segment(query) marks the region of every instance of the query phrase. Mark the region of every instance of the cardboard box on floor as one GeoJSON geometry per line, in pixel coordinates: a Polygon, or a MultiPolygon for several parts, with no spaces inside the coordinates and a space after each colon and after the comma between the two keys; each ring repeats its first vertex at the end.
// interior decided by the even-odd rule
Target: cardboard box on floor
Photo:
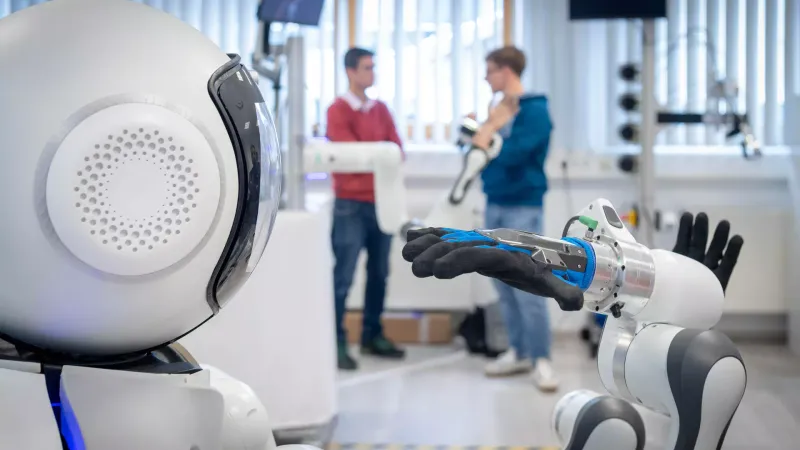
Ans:
{"type": "MultiPolygon", "coordinates": [[[[447,344],[452,342],[453,334],[450,314],[444,313],[407,313],[385,312],[382,318],[384,333],[389,340],[399,344],[447,344]]],[[[345,325],[350,343],[359,343],[362,329],[362,313],[358,311],[348,311],[345,317],[345,325]]]]}

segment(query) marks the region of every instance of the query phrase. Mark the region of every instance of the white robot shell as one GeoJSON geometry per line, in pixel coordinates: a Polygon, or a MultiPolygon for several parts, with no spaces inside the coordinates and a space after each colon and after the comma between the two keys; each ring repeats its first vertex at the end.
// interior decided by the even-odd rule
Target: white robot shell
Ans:
{"type": "Polygon", "coordinates": [[[208,319],[238,290],[254,268],[266,244],[280,199],[279,150],[273,125],[257,87],[245,68],[192,27],[152,7],[125,0],[56,0],[22,10],[0,21],[0,149],[0,190],[4,218],[0,225],[0,255],[4,258],[0,272],[0,334],[17,343],[52,352],[97,356],[126,354],[152,348],[179,338],[208,319]]]}

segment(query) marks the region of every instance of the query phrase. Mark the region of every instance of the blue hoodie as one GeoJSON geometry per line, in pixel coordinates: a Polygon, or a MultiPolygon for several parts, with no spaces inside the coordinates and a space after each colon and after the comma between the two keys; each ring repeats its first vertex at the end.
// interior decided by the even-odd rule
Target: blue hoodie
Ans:
{"type": "Polygon", "coordinates": [[[515,118],[499,132],[504,141],[499,155],[489,163],[482,173],[483,189],[487,197],[488,203],[506,206],[542,206],[544,196],[548,187],[544,166],[549,147],[550,138],[553,127],[548,110],[547,98],[542,95],[531,95],[527,94],[520,97],[519,104],[520,108],[515,118]]]}

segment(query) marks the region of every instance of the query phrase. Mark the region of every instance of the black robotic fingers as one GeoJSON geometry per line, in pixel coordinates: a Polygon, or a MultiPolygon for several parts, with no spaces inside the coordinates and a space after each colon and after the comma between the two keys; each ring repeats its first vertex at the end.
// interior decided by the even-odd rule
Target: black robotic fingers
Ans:
{"type": "Polygon", "coordinates": [[[673,252],[686,256],[702,263],[715,273],[724,290],[726,289],[733,271],[736,265],[743,243],[743,238],[737,234],[729,238],[730,232],[730,224],[727,220],[723,220],[718,223],[710,244],[707,249],[709,226],[709,221],[706,213],[698,213],[696,217],[691,213],[685,211],[680,220],[678,234],[673,252]]]}

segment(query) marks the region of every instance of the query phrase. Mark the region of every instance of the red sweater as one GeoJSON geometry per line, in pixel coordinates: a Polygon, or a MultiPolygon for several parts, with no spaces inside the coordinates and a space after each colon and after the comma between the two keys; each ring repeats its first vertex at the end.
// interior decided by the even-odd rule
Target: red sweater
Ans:
{"type": "MultiPolygon", "coordinates": [[[[393,142],[402,147],[402,143],[399,137],[391,114],[387,106],[380,101],[370,100],[364,103],[353,94],[349,93],[337,98],[327,111],[327,138],[334,142],[393,142]]],[[[369,202],[374,202],[374,176],[370,173],[332,173],[334,191],[337,198],[369,202]]]]}

